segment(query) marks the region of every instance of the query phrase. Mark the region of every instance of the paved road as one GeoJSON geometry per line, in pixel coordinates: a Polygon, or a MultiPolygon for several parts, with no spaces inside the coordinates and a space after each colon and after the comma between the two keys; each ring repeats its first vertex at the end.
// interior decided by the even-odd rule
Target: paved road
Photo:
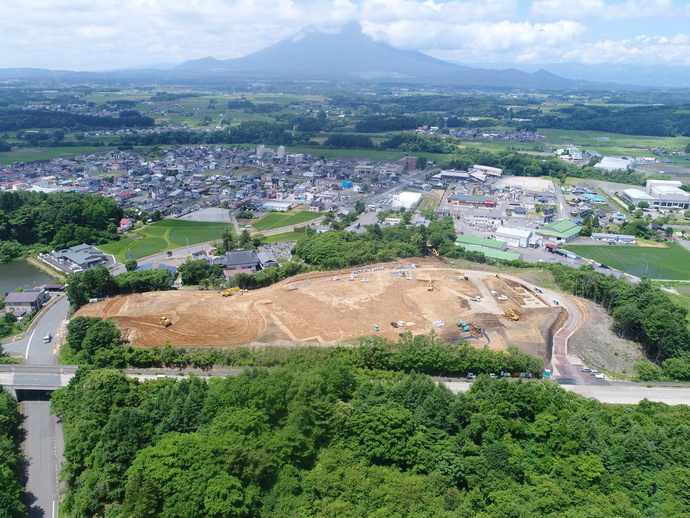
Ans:
{"type": "MultiPolygon", "coordinates": [[[[30,518],[53,518],[57,516],[58,493],[58,472],[63,460],[63,446],[62,426],[50,412],[49,396],[43,392],[20,392],[18,396],[21,403],[20,407],[24,420],[22,426],[24,434],[21,446],[26,462],[26,500],[30,518]]],[[[35,321],[30,333],[18,340],[4,345],[5,350],[23,358],[25,363],[36,365],[58,365],[58,354],[59,334],[64,327],[69,308],[66,296],[61,295],[42,311],[35,321]],[[47,332],[51,332],[52,340],[46,344],[43,338],[47,332]]]]}
{"type": "MultiPolygon", "coordinates": [[[[594,398],[604,403],[627,404],[636,404],[645,399],[652,401],[661,402],[671,405],[685,404],[690,406],[690,388],[686,386],[680,387],[647,387],[636,384],[623,384],[592,385],[564,385],[563,388],[587,397],[594,398]]],[[[471,387],[473,383],[464,381],[455,381],[453,382],[442,382],[454,393],[467,392],[471,387]]]]}
{"type": "Polygon", "coordinates": [[[25,363],[30,363],[36,365],[56,365],[58,361],[57,352],[60,336],[60,330],[67,319],[69,304],[65,295],[61,295],[50,303],[36,319],[30,331],[22,337],[13,341],[7,341],[2,347],[14,356],[21,357],[25,363]],[[49,331],[52,336],[51,342],[45,343],[44,338],[49,331]]]}
{"type": "Polygon", "coordinates": [[[57,516],[58,500],[58,482],[59,468],[63,459],[63,444],[62,429],[55,416],[50,414],[50,404],[49,397],[43,394],[38,398],[32,395],[30,400],[21,401],[21,410],[24,417],[23,428],[27,436],[22,444],[26,465],[27,484],[26,489],[27,494],[26,499],[30,518],[53,518],[57,516]]]}

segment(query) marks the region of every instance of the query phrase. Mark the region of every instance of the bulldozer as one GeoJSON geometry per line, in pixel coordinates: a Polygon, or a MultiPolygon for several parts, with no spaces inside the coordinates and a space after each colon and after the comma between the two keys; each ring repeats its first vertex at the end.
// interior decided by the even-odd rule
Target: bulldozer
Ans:
{"type": "Polygon", "coordinates": [[[221,292],[221,295],[224,297],[230,296],[234,294],[235,293],[241,293],[241,289],[238,287],[232,287],[234,288],[229,288],[221,292]]]}
{"type": "Polygon", "coordinates": [[[161,325],[167,328],[168,327],[172,325],[172,321],[165,316],[162,316],[160,319],[160,325],[161,325]]]}
{"type": "Polygon", "coordinates": [[[505,316],[511,320],[513,321],[517,321],[520,319],[519,315],[515,313],[515,311],[511,308],[509,307],[505,309],[505,316]]]}

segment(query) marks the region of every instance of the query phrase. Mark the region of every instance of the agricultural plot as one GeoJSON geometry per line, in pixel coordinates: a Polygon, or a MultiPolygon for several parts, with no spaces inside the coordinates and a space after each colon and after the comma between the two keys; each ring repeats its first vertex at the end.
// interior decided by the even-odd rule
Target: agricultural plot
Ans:
{"type": "Polygon", "coordinates": [[[222,223],[189,221],[169,219],[154,223],[142,229],[132,233],[132,237],[125,237],[118,241],[99,246],[106,253],[114,255],[119,262],[123,262],[129,259],[138,259],[167,250],[220,239],[223,231],[228,226],[222,223]]]}
{"type": "Polygon", "coordinates": [[[635,276],[653,279],[684,280],[690,280],[690,252],[678,243],[668,243],[668,247],[651,247],[611,245],[567,245],[565,248],[585,258],[594,260],[635,276]]]}
{"type": "Polygon", "coordinates": [[[300,211],[298,212],[280,212],[270,213],[253,223],[251,224],[256,230],[263,231],[286,227],[300,224],[317,219],[325,215],[325,213],[308,211],[300,211]]]}

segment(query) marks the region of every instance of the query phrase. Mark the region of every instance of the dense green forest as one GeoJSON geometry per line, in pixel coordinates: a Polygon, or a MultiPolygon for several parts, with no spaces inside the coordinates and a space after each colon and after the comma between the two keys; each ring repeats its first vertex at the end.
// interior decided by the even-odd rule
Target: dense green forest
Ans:
{"type": "Polygon", "coordinates": [[[52,194],[26,191],[2,191],[0,195],[0,261],[6,262],[20,255],[23,247],[32,246],[56,250],[83,243],[99,244],[118,239],[117,226],[123,215],[122,209],[111,199],[99,196],[69,192],[51,193],[52,194]]]}
{"type": "Polygon", "coordinates": [[[617,333],[621,336],[641,343],[648,357],[656,362],[669,358],[675,358],[690,365],[690,333],[686,319],[689,309],[677,305],[659,288],[655,286],[646,277],[636,284],[597,272],[589,265],[574,269],[558,263],[548,265],[560,288],[575,295],[585,297],[599,304],[613,316],[617,333]]]}
{"type": "Polygon", "coordinates": [[[60,513],[66,517],[285,517],[406,517],[577,517],[614,516],[658,518],[686,517],[690,512],[690,408],[643,401],[638,405],[607,405],[575,395],[550,382],[495,380],[481,376],[467,393],[454,394],[425,375],[363,371],[335,357],[310,365],[296,358],[294,363],[270,370],[256,369],[223,379],[161,379],[140,383],[115,370],[80,370],[67,387],[54,393],[53,410],[64,422],[66,442],[63,476],[69,486],[60,513]]]}
{"type": "Polygon", "coordinates": [[[19,483],[20,473],[20,461],[19,438],[20,416],[16,400],[6,391],[0,389],[0,518],[24,518],[28,515],[22,497],[22,488],[19,483]]]}

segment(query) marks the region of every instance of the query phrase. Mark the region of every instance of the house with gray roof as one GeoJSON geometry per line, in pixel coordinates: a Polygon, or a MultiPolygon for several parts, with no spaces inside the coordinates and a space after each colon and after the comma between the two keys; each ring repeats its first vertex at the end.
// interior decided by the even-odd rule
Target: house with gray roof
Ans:
{"type": "Polygon", "coordinates": [[[211,258],[212,264],[220,264],[226,269],[243,269],[248,268],[255,272],[259,267],[259,260],[256,254],[251,250],[236,250],[232,251],[228,251],[224,256],[211,258]]]}
{"type": "Polygon", "coordinates": [[[63,269],[75,272],[94,268],[102,264],[106,264],[108,261],[107,255],[94,247],[86,244],[82,244],[58,251],[54,251],[50,254],[50,258],[59,264],[63,269]]]}
{"type": "Polygon", "coordinates": [[[22,292],[10,292],[5,299],[5,312],[12,313],[16,316],[21,316],[27,313],[31,313],[40,309],[49,299],[48,293],[42,289],[29,289],[22,292]]]}

